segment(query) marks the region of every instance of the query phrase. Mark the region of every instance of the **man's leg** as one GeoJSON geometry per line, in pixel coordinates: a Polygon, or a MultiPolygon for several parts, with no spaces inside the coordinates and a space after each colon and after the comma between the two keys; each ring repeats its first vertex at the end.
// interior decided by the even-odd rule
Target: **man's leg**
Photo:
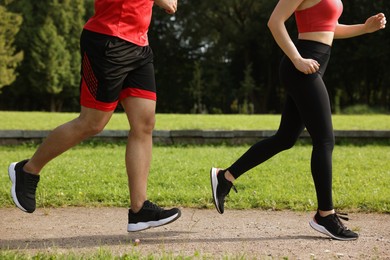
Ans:
{"type": "Polygon", "coordinates": [[[142,208],[143,204],[147,199],[147,183],[152,156],[152,135],[155,123],[155,112],[156,102],[153,100],[131,97],[122,100],[122,105],[124,108],[128,118],[130,127],[131,129],[128,136],[128,141],[126,149],[126,166],[128,178],[130,196],[131,208],[134,213],[138,212],[142,208]]]}
{"type": "Polygon", "coordinates": [[[78,144],[85,139],[102,131],[110,119],[113,113],[113,111],[106,112],[84,107],[81,107],[81,111],[79,117],[56,128],[50,133],[31,158],[25,165],[23,169],[27,172],[35,174],[39,174],[41,170],[48,162],[69,149],[78,144]]]}
{"type": "Polygon", "coordinates": [[[52,131],[30,159],[15,163],[11,163],[8,170],[12,184],[11,191],[12,198],[16,206],[22,210],[31,213],[35,211],[36,205],[35,195],[37,186],[39,181],[39,174],[41,170],[48,162],[77,144],[86,138],[100,132],[108,122],[113,112],[104,112],[88,108],[82,107],[81,112],[79,117],[58,127],[52,131]]]}
{"type": "Polygon", "coordinates": [[[129,218],[127,231],[131,232],[138,231],[153,227],[156,227],[168,224],[176,220],[182,215],[178,208],[166,209],[162,208],[147,200],[147,184],[152,155],[152,135],[155,122],[155,107],[156,103],[154,100],[132,97],[128,97],[121,101],[128,117],[129,122],[131,129],[129,133],[126,151],[126,167],[127,171],[131,205],[128,216],[129,218]]]}

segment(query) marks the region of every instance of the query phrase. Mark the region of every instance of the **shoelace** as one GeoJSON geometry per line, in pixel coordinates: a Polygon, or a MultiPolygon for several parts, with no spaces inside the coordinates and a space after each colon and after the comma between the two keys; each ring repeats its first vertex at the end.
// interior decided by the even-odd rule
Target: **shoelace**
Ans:
{"type": "Polygon", "coordinates": [[[336,214],[335,212],[336,216],[346,221],[350,220],[349,219],[347,216],[349,215],[346,213],[336,212],[336,214]]]}
{"type": "Polygon", "coordinates": [[[340,227],[341,228],[344,230],[348,230],[349,229],[345,226],[344,225],[340,219],[342,219],[346,221],[348,221],[349,220],[348,215],[347,213],[343,213],[337,212],[334,214],[333,215],[336,222],[340,227]]]}
{"type": "Polygon", "coordinates": [[[35,195],[36,190],[39,180],[36,178],[27,177],[26,181],[27,187],[27,192],[35,195]]]}

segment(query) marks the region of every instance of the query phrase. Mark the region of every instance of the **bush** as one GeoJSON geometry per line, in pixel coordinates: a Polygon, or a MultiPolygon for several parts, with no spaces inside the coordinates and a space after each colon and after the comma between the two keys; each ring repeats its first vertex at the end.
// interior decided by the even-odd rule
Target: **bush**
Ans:
{"type": "Polygon", "coordinates": [[[358,104],[356,105],[350,106],[345,108],[342,112],[344,114],[386,114],[390,112],[385,109],[386,108],[375,107],[371,107],[365,104],[358,104]]]}

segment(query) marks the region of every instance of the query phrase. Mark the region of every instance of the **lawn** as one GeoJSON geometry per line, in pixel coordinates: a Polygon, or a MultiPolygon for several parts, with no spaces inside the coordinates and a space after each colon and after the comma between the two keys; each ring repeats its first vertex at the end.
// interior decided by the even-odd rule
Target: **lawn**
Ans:
{"type": "MultiPolygon", "coordinates": [[[[125,144],[121,143],[99,143],[87,142],[72,149],[52,162],[44,169],[38,191],[38,207],[79,206],[120,206],[127,207],[129,203],[124,161],[125,144]]],[[[209,170],[210,166],[227,167],[248,149],[248,145],[234,146],[156,146],[153,152],[153,158],[149,181],[149,198],[164,206],[180,205],[185,207],[212,208],[209,179],[209,170]]],[[[249,208],[311,210],[316,208],[314,187],[310,171],[311,145],[300,144],[274,157],[262,165],[253,169],[238,179],[236,185],[239,192],[228,197],[227,208],[249,208]]],[[[355,145],[345,144],[336,146],[334,153],[334,198],[336,207],[361,211],[390,212],[390,168],[388,164],[390,160],[390,150],[386,143],[355,145]]],[[[157,114],[156,130],[201,129],[240,129],[244,130],[263,129],[277,129],[280,115],[203,115],[157,114]]],[[[77,116],[75,113],[14,112],[0,112],[1,120],[0,129],[50,129],[77,116]]],[[[335,130],[390,130],[390,115],[335,115],[334,120],[335,130]]],[[[6,169],[9,163],[30,157],[36,148],[35,143],[15,146],[0,146],[0,167],[6,169]]],[[[9,193],[10,183],[7,175],[3,173],[0,177],[0,207],[11,207],[12,203],[9,193]]],[[[127,129],[126,120],[124,113],[115,113],[107,129],[127,129]]]]}
{"type": "MultiPolygon", "coordinates": [[[[278,128],[280,119],[280,115],[199,115],[177,114],[157,114],[156,119],[156,130],[175,130],[192,129],[215,130],[273,130],[278,128]]],[[[14,129],[33,130],[50,130],[59,125],[77,117],[78,113],[59,113],[37,112],[10,112],[0,111],[0,130],[14,129]]],[[[380,114],[374,115],[337,115],[333,116],[333,122],[335,130],[390,130],[390,115],[380,114]]],[[[121,113],[115,113],[106,128],[110,130],[125,130],[129,128],[125,114],[121,113]]]]}
{"type": "MultiPolygon", "coordinates": [[[[129,204],[127,183],[124,165],[125,146],[120,143],[103,145],[89,144],[79,145],[48,164],[42,173],[37,193],[39,207],[88,206],[116,206],[127,207],[129,204]]],[[[209,174],[210,166],[227,167],[249,147],[242,146],[155,146],[150,174],[148,194],[150,199],[164,206],[178,205],[183,207],[212,208],[209,174]]],[[[236,183],[238,194],[232,192],[225,207],[240,209],[248,208],[306,210],[314,210],[316,206],[315,192],[310,170],[311,145],[298,145],[274,157],[262,165],[253,169],[238,179],[236,183]]],[[[390,149],[384,145],[367,145],[363,146],[343,145],[335,147],[334,156],[334,200],[336,208],[368,212],[390,212],[390,170],[388,162],[390,161],[390,149]]],[[[0,166],[5,172],[10,162],[27,158],[33,153],[36,147],[32,145],[0,146],[0,166]]],[[[0,179],[0,207],[13,207],[9,192],[10,184],[7,174],[1,174],[0,179]]]]}

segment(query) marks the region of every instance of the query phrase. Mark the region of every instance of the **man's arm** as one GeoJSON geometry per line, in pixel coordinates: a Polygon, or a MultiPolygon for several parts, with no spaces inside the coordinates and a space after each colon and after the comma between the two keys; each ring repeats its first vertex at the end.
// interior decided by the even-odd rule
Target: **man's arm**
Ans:
{"type": "Polygon", "coordinates": [[[163,9],[169,14],[174,14],[177,10],[177,0],[154,0],[155,4],[162,8],[163,9]]]}

